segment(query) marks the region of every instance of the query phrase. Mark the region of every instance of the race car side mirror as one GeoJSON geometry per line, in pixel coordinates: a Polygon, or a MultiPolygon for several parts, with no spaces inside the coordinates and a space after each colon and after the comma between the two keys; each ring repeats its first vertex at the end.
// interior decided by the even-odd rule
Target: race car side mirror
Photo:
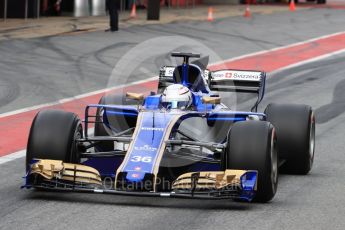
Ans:
{"type": "Polygon", "coordinates": [[[213,105],[217,104],[220,104],[221,102],[221,97],[209,97],[205,96],[201,98],[203,99],[202,100],[203,104],[215,104],[213,105]]]}
{"type": "Polygon", "coordinates": [[[126,94],[126,98],[132,99],[135,100],[142,101],[144,99],[144,95],[143,94],[128,92],[126,94]]]}

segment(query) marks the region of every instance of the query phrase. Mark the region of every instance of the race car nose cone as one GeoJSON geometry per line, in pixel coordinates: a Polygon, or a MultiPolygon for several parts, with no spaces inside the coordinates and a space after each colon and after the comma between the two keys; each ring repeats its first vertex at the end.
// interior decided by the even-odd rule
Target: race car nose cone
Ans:
{"type": "Polygon", "coordinates": [[[128,172],[127,177],[126,175],[126,180],[130,182],[139,182],[143,180],[145,176],[145,172],[128,172]]]}

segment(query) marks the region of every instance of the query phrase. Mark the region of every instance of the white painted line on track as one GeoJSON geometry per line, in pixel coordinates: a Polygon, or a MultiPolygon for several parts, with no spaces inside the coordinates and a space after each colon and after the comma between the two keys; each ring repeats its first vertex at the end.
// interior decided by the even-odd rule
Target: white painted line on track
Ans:
{"type": "MultiPolygon", "coordinates": [[[[24,149],[19,151],[0,157],[0,165],[17,159],[21,158],[26,156],[26,149],[24,149]]],[[[94,135],[94,128],[89,128],[88,131],[88,133],[90,136],[94,135]]]]}
{"type": "Polygon", "coordinates": [[[309,63],[316,62],[320,60],[328,58],[345,52],[345,48],[334,52],[328,53],[317,57],[302,61],[286,66],[287,67],[280,68],[276,70],[269,72],[270,75],[272,75],[289,69],[304,65],[309,63]]]}
{"type": "Polygon", "coordinates": [[[79,99],[80,99],[99,94],[126,87],[147,82],[158,79],[158,77],[153,77],[146,79],[129,83],[127,84],[123,84],[118,86],[112,87],[107,88],[91,92],[83,94],[68,98],[66,98],[56,101],[48,103],[46,103],[17,110],[0,114],[0,118],[18,114],[20,113],[27,112],[38,109],[52,106],[60,104],[65,103],[79,99]]]}
{"type": "Polygon", "coordinates": [[[17,159],[20,158],[25,157],[26,153],[26,149],[22,150],[21,150],[17,152],[16,152],[0,157],[0,165],[17,159]]]}
{"type": "Polygon", "coordinates": [[[289,44],[290,45],[281,46],[274,48],[260,51],[243,55],[232,58],[217,62],[210,64],[213,65],[219,65],[225,63],[225,62],[234,61],[241,59],[258,55],[280,50],[296,46],[301,45],[303,45],[317,40],[324,39],[334,36],[340,35],[345,33],[345,31],[341,31],[343,32],[339,32],[321,36],[319,37],[317,37],[303,41],[295,43],[289,44]]]}

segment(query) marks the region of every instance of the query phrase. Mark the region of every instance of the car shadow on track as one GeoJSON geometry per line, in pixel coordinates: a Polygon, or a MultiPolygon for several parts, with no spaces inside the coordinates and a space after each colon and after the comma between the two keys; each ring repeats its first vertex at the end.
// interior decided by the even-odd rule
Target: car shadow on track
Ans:
{"type": "Polygon", "coordinates": [[[338,82],[336,86],[333,91],[333,97],[331,102],[316,109],[316,111],[315,111],[318,122],[322,124],[327,122],[332,119],[333,119],[342,114],[345,112],[345,101],[344,103],[345,95],[345,90],[344,92],[345,84],[345,80],[341,80],[343,81],[338,82]]]}
{"type": "Polygon", "coordinates": [[[131,207],[141,207],[160,208],[183,209],[196,209],[219,210],[224,210],[247,211],[259,204],[254,203],[240,202],[236,202],[229,200],[200,200],[169,198],[164,198],[160,199],[147,197],[132,197],[116,195],[113,196],[109,195],[97,194],[73,193],[69,192],[31,191],[26,195],[25,199],[30,200],[38,200],[52,202],[81,203],[100,205],[111,205],[131,207]]]}

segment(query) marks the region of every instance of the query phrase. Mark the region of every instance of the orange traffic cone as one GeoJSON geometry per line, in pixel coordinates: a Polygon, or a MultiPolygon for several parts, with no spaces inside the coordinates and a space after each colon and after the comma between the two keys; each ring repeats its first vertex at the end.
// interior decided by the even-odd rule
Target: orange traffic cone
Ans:
{"type": "Polygon", "coordinates": [[[137,14],[136,16],[136,5],[137,4],[133,3],[131,12],[130,17],[131,18],[136,18],[137,14]]]}
{"type": "Polygon", "coordinates": [[[295,11],[296,10],[295,1],[296,0],[292,0],[290,1],[289,10],[291,11],[295,11]]]}
{"type": "Polygon", "coordinates": [[[207,20],[210,22],[212,22],[214,20],[213,15],[213,9],[214,8],[210,7],[208,9],[208,16],[207,20]]]}
{"type": "Polygon", "coordinates": [[[251,12],[249,6],[250,5],[247,5],[245,11],[244,15],[242,16],[249,18],[251,17],[251,12]]]}

